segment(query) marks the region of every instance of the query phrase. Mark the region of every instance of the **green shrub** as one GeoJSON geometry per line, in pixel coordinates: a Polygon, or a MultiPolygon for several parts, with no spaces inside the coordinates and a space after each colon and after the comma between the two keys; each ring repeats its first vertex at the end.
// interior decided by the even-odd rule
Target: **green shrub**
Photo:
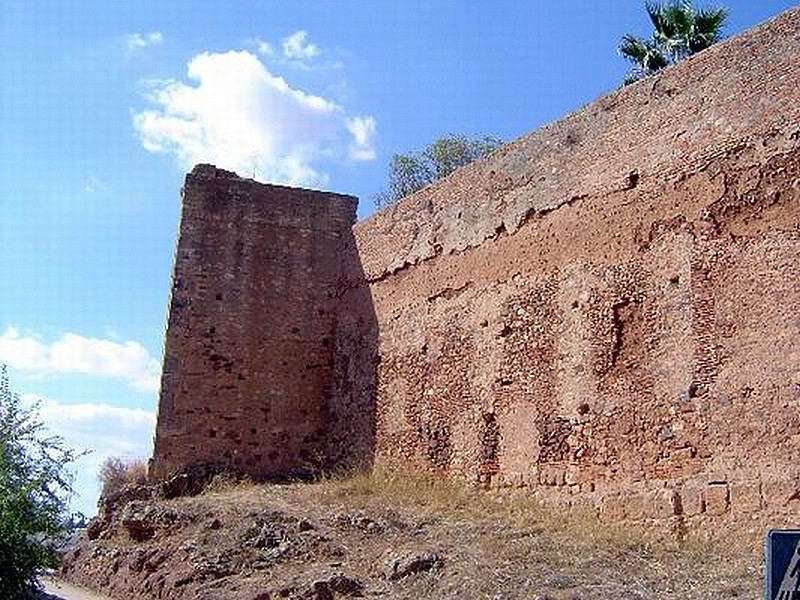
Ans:
{"type": "Polygon", "coordinates": [[[61,438],[46,435],[43,424],[38,420],[38,408],[24,408],[19,395],[11,391],[6,369],[3,365],[0,369],[0,587],[4,598],[13,599],[31,597],[37,586],[36,577],[40,569],[56,567],[58,556],[52,547],[69,531],[70,516],[67,511],[69,498],[72,492],[72,479],[67,467],[81,454],[65,447],[61,438]]]}
{"type": "Polygon", "coordinates": [[[373,200],[377,207],[384,207],[396,202],[408,195],[415,192],[465,166],[486,156],[501,146],[503,142],[499,139],[489,136],[473,139],[463,134],[456,135],[448,134],[427,145],[422,152],[414,152],[406,154],[394,154],[389,167],[389,181],[388,188],[374,195],[373,200]]]}

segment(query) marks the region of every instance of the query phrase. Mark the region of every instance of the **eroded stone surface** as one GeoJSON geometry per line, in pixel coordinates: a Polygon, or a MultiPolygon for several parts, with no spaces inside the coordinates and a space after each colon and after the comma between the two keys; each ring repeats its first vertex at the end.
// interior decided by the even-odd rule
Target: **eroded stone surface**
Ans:
{"type": "Polygon", "coordinates": [[[800,501],[788,490],[800,480],[800,337],[798,272],[800,240],[800,10],[795,10],[641,83],[600,99],[577,113],[510,144],[488,158],[356,225],[356,237],[378,317],[379,339],[376,452],[378,462],[391,468],[415,468],[494,486],[528,487],[544,501],[598,511],[610,519],[748,518],[770,506],[778,524],[800,511],[800,501]],[[787,489],[781,495],[780,503],[769,490],[787,489]]]}

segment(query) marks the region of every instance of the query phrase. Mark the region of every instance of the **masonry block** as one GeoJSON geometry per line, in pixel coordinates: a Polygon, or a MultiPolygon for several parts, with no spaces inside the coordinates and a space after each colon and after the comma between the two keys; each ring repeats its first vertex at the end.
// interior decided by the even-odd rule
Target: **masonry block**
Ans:
{"type": "Polygon", "coordinates": [[[730,500],[731,510],[738,513],[748,513],[757,511],[762,508],[762,492],[760,481],[745,481],[743,482],[732,482],[730,485],[730,500]]]}
{"type": "Polygon", "coordinates": [[[730,503],[729,488],[728,483],[711,483],[706,488],[704,492],[704,503],[707,514],[714,516],[722,515],[728,511],[730,503]]]}

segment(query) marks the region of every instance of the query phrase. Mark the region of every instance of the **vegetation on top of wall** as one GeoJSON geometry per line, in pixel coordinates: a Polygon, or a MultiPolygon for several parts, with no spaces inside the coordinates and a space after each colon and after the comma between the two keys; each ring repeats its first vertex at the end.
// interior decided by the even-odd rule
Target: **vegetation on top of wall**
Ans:
{"type": "Polygon", "coordinates": [[[621,55],[635,66],[625,81],[625,85],[659,71],[670,64],[684,59],[707,48],[722,39],[722,31],[728,19],[728,11],[725,7],[707,8],[699,8],[687,0],[670,0],[659,3],[649,1],[645,3],[645,8],[655,31],[649,40],[630,34],[624,35],[618,49],[621,55]]]}
{"type": "Polygon", "coordinates": [[[503,144],[502,140],[491,136],[472,138],[462,134],[447,134],[429,144],[420,152],[412,152],[405,154],[394,154],[389,167],[389,178],[388,187],[374,196],[373,200],[377,207],[383,207],[396,202],[406,196],[421,189],[437,180],[474,161],[484,157],[503,144]]]}

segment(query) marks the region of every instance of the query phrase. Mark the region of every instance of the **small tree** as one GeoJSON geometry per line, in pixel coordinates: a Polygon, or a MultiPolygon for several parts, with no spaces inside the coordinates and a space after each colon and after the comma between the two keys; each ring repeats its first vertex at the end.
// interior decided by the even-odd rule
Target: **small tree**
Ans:
{"type": "Polygon", "coordinates": [[[655,73],[672,63],[679,61],[705,49],[722,39],[722,31],[728,17],[728,10],[720,7],[707,9],[697,8],[689,0],[670,0],[660,3],[646,2],[645,7],[654,29],[651,39],[644,39],[630,34],[624,35],[618,48],[621,55],[634,64],[634,69],[625,80],[626,84],[655,73]]]}
{"type": "Polygon", "coordinates": [[[466,165],[485,156],[502,144],[501,140],[488,136],[474,140],[464,135],[446,135],[439,138],[424,148],[422,152],[394,155],[390,164],[388,188],[374,196],[375,205],[381,207],[391,204],[466,165]]]}
{"type": "Polygon", "coordinates": [[[61,438],[46,435],[43,424],[39,421],[37,408],[24,408],[18,394],[12,392],[5,366],[0,366],[0,586],[5,598],[29,598],[36,589],[36,576],[39,569],[57,567],[57,556],[52,546],[69,531],[70,516],[67,511],[68,501],[72,491],[72,478],[66,467],[82,454],[65,447],[61,438]]]}

